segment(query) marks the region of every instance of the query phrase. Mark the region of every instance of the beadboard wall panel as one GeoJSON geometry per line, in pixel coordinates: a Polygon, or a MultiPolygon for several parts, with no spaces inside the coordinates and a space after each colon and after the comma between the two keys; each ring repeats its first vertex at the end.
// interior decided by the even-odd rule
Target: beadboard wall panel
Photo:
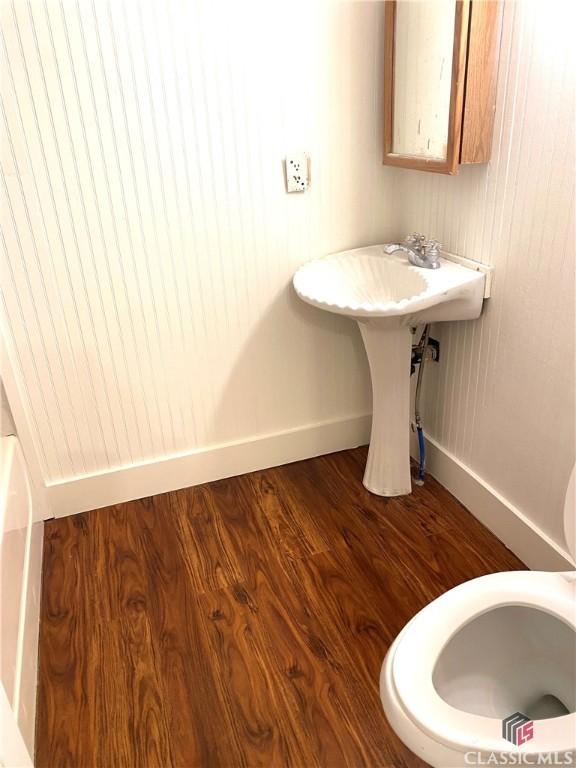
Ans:
{"type": "Polygon", "coordinates": [[[306,307],[294,298],[289,280],[299,264],[318,254],[390,239],[396,214],[395,170],[381,167],[382,2],[191,2],[167,0],[2,0],[2,308],[5,333],[46,484],[138,465],[211,446],[362,415],[370,409],[368,372],[357,328],[344,319],[306,307]],[[305,195],[285,194],[282,159],[287,152],[304,150],[311,154],[312,185],[305,195]]]}
{"type": "Polygon", "coordinates": [[[425,426],[438,444],[479,476],[561,546],[563,494],[574,455],[574,407],[573,90],[570,3],[555,3],[546,15],[534,0],[506,2],[492,163],[462,168],[457,178],[381,167],[383,2],[305,1],[189,2],[171,0],[0,0],[2,31],[1,133],[2,325],[14,379],[45,482],[58,492],[101,473],[121,479],[146,467],[225,445],[266,444],[267,436],[286,434],[292,456],[298,453],[299,430],[326,433],[325,424],[359,424],[370,406],[368,369],[355,325],[297,302],[289,285],[294,268],[314,255],[399,237],[416,229],[441,239],[447,249],[496,266],[494,290],[481,321],[434,327],[442,345],[441,364],[428,366],[425,384],[425,426]],[[312,187],[305,195],[285,195],[281,159],[289,151],[308,150],[312,159],[312,187]]]}
{"type": "Polygon", "coordinates": [[[550,12],[543,13],[541,3],[524,0],[505,4],[496,119],[491,163],[486,166],[463,166],[456,178],[405,171],[399,181],[402,231],[421,231],[443,242],[445,249],[495,266],[494,288],[480,321],[435,325],[432,332],[441,342],[441,364],[426,367],[424,425],[435,441],[494,488],[559,545],[564,545],[563,504],[570,471],[574,463],[574,348],[575,225],[574,218],[574,94],[576,90],[572,32],[575,20],[572,3],[553,3],[550,12]]]}

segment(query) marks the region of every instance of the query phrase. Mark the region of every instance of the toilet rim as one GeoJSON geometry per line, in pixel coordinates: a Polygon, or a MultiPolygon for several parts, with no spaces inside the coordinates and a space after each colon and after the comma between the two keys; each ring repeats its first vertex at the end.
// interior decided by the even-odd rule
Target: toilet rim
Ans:
{"type": "Polygon", "coordinates": [[[462,751],[480,750],[491,752],[521,751],[531,754],[554,751],[561,752],[576,749],[576,713],[539,721],[535,739],[520,747],[510,744],[501,738],[501,720],[465,712],[450,705],[439,695],[433,684],[433,670],[442,650],[453,636],[466,624],[488,611],[509,605],[531,607],[557,617],[576,632],[574,593],[575,581],[559,573],[525,572],[520,571],[494,574],[469,581],[449,591],[428,605],[414,617],[399,636],[391,667],[396,694],[406,715],[419,728],[435,740],[462,751]]]}

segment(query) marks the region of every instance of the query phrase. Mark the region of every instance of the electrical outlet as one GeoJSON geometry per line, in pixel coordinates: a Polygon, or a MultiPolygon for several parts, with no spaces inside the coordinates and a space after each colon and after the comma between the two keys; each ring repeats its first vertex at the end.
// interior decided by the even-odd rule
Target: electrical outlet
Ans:
{"type": "Polygon", "coordinates": [[[309,185],[309,157],[304,153],[295,153],[287,156],[285,160],[286,188],[288,193],[297,192],[305,192],[309,185]]]}

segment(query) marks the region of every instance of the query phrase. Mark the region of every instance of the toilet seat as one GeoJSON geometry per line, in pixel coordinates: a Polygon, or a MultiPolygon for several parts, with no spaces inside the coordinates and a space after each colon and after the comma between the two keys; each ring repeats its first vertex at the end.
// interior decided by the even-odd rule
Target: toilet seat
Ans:
{"type": "MultiPolygon", "coordinates": [[[[432,739],[460,752],[479,750],[483,752],[506,752],[506,744],[501,737],[501,720],[471,713],[455,708],[446,702],[435,689],[433,681],[434,669],[443,649],[454,635],[467,624],[488,611],[507,606],[522,606],[547,613],[564,622],[576,633],[574,593],[576,589],[576,574],[521,571],[492,574],[469,581],[447,592],[427,606],[409,622],[397,639],[390,669],[397,699],[405,714],[419,730],[428,734],[432,739]]],[[[519,749],[531,754],[543,752],[571,750],[575,749],[576,712],[564,716],[538,721],[538,738],[519,749]]],[[[515,751],[520,748],[509,746],[515,751]]]]}

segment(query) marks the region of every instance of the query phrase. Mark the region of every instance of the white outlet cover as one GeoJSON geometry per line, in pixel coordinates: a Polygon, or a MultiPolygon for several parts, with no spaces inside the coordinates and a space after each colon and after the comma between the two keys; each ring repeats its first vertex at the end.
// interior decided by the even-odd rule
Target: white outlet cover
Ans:
{"type": "Polygon", "coordinates": [[[286,183],[286,188],[288,193],[297,192],[305,192],[309,185],[309,159],[306,153],[295,153],[286,156],[285,161],[286,183]]]}

